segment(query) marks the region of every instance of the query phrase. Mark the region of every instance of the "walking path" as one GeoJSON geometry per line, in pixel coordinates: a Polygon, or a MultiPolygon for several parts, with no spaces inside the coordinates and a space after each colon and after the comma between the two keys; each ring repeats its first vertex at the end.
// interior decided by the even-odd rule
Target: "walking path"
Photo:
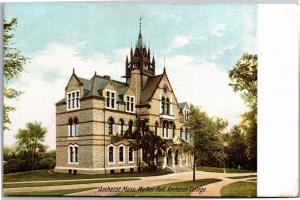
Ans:
{"type": "MultiPolygon", "coordinates": [[[[141,186],[148,187],[152,187],[175,182],[187,181],[192,179],[192,172],[191,171],[187,172],[177,173],[171,174],[158,176],[142,177],[130,177],[133,178],[140,178],[140,180],[132,180],[112,182],[96,183],[90,183],[70,185],[45,186],[33,187],[9,188],[4,188],[5,193],[42,191],[59,190],[71,189],[86,188],[96,187],[98,189],[94,189],[75,193],[69,194],[67,196],[111,196],[115,195],[120,191],[98,191],[100,187],[105,188],[123,188],[124,186],[133,187],[137,188],[141,186]]],[[[214,178],[221,179],[222,181],[204,186],[202,186],[206,188],[206,191],[200,194],[198,193],[192,193],[192,196],[220,196],[220,189],[225,185],[235,182],[240,181],[245,179],[230,179],[225,177],[242,176],[253,175],[256,173],[234,173],[228,174],[220,173],[208,172],[196,171],[196,178],[199,179],[214,178]]],[[[98,179],[103,181],[103,178],[98,179]]],[[[106,179],[111,179],[110,177],[106,179]]],[[[64,179],[60,181],[65,181],[64,179]]],[[[69,181],[74,181],[73,179],[69,181]]],[[[250,179],[254,177],[248,178],[250,179]]]]}

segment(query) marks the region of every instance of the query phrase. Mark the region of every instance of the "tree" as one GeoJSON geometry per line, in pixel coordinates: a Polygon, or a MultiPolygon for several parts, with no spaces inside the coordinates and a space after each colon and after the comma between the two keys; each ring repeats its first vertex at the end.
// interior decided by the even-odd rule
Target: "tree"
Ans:
{"type": "Polygon", "coordinates": [[[233,69],[229,72],[229,76],[231,80],[230,84],[236,92],[241,92],[242,97],[250,110],[242,115],[242,120],[240,126],[243,131],[246,135],[246,143],[247,147],[246,151],[250,167],[256,170],[257,162],[257,55],[248,54],[244,54],[236,63],[233,69]]]}
{"type": "Polygon", "coordinates": [[[138,118],[135,123],[135,130],[127,129],[123,135],[118,135],[112,136],[112,140],[115,144],[115,142],[126,141],[128,142],[130,147],[137,151],[138,155],[137,154],[138,162],[138,169],[141,170],[141,162],[139,152],[142,148],[143,154],[143,161],[148,164],[148,166],[152,169],[156,169],[155,162],[154,163],[156,149],[161,149],[165,150],[166,148],[166,143],[161,137],[154,134],[145,123],[146,122],[142,121],[138,118]]]}
{"type": "MultiPolygon", "coordinates": [[[[3,55],[4,67],[4,82],[6,83],[4,87],[3,93],[5,98],[9,99],[13,99],[20,95],[22,93],[12,88],[7,87],[7,84],[9,80],[19,77],[21,73],[23,70],[23,66],[27,63],[28,59],[21,54],[21,51],[14,47],[13,46],[12,40],[14,36],[15,35],[11,33],[17,25],[17,18],[13,18],[9,21],[4,20],[4,24],[3,26],[4,30],[3,41],[4,57],[3,55]]],[[[13,111],[16,109],[12,106],[4,104],[3,115],[3,127],[4,131],[9,129],[9,125],[11,122],[9,118],[9,112],[13,111]]]]}
{"type": "Polygon", "coordinates": [[[226,166],[232,168],[238,168],[238,166],[245,168],[246,166],[247,159],[246,156],[246,148],[245,137],[242,133],[241,129],[237,126],[234,126],[226,136],[226,141],[227,145],[225,147],[225,152],[227,156],[226,159],[226,166]]]}
{"type": "MultiPolygon", "coordinates": [[[[188,122],[188,126],[190,131],[193,142],[194,163],[204,161],[213,160],[218,163],[224,163],[225,155],[223,146],[223,142],[221,132],[227,125],[227,122],[219,118],[214,119],[209,117],[207,114],[198,107],[191,105],[190,108],[190,117],[188,122]]],[[[195,165],[194,167],[194,173],[195,175],[195,165]]],[[[193,178],[195,180],[194,175],[193,178]]]]}
{"type": "Polygon", "coordinates": [[[26,124],[26,128],[24,129],[19,129],[17,135],[16,134],[17,143],[18,145],[17,150],[22,156],[27,161],[31,168],[31,170],[34,170],[35,165],[38,158],[45,152],[46,148],[47,147],[43,144],[45,137],[45,135],[47,131],[43,126],[42,128],[41,123],[35,122],[30,122],[26,124]]]}

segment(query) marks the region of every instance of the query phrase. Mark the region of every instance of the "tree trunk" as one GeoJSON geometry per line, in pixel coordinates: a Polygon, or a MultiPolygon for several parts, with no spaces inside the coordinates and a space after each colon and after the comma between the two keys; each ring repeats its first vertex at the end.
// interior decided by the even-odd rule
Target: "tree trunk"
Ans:
{"type": "Polygon", "coordinates": [[[194,183],[196,178],[195,177],[196,166],[195,157],[195,152],[193,155],[193,179],[194,183]]]}

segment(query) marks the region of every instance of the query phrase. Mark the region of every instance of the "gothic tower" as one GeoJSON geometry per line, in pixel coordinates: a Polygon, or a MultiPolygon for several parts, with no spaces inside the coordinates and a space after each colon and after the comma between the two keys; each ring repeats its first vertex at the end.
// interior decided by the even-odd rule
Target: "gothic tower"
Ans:
{"type": "Polygon", "coordinates": [[[134,70],[138,69],[141,77],[141,90],[144,87],[146,82],[149,77],[155,76],[155,60],[153,55],[152,59],[151,61],[150,49],[146,47],[146,46],[143,41],[141,30],[141,22],[142,18],[140,18],[140,26],[138,38],[135,47],[134,52],[131,46],[130,55],[130,56],[129,60],[127,55],[126,60],[125,67],[126,77],[126,81],[129,85],[131,81],[131,75],[132,70],[134,70]]]}

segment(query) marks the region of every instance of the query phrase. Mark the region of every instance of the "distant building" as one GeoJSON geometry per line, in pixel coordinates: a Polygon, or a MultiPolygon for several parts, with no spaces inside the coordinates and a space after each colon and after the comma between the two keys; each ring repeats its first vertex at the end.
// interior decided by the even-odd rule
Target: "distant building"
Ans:
{"type": "Polygon", "coordinates": [[[138,153],[125,142],[112,143],[111,139],[111,135],[122,134],[128,129],[134,129],[136,119],[140,119],[156,134],[167,140],[167,152],[157,149],[155,163],[162,168],[168,168],[172,171],[192,165],[192,157],[191,153],[183,149],[183,144],[190,145],[191,139],[186,123],[188,119],[189,107],[187,103],[178,103],[165,69],[162,74],[156,75],[155,70],[156,65],[154,57],[150,57],[150,49],[147,49],[143,41],[140,28],[138,39],[134,51],[131,47],[130,54],[130,58],[126,57],[125,66],[125,74],[126,82],[121,82],[111,79],[108,75],[100,76],[96,74],[89,80],[77,76],[74,71],[65,89],[65,97],[60,101],[56,103],[56,164],[55,171],[69,173],[82,173],[93,174],[113,173],[133,171],[137,171],[137,154],[142,160],[142,153],[138,153]]]}

